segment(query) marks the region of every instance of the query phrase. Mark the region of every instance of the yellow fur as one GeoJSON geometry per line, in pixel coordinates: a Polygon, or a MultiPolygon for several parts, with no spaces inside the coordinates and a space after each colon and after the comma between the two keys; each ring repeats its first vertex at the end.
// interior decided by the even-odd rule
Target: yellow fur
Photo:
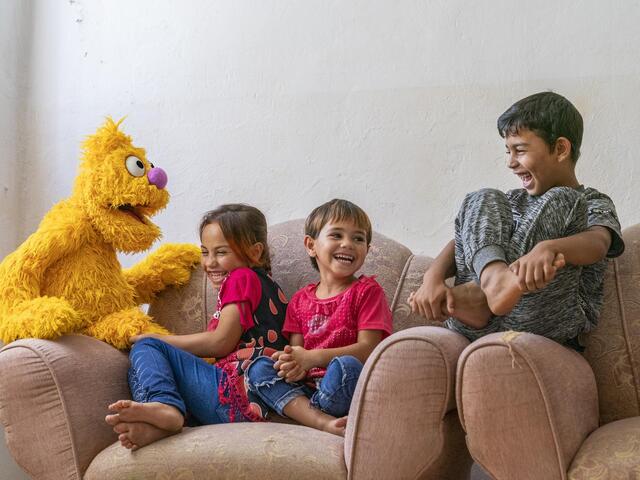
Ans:
{"type": "Polygon", "coordinates": [[[5,342],[30,337],[52,339],[68,333],[85,333],[121,349],[129,346],[129,336],[141,333],[169,333],[139,309],[139,304],[149,302],[157,292],[169,285],[180,285],[188,281],[192,269],[200,260],[200,250],[193,244],[166,244],[130,269],[122,270],[115,251],[136,252],[147,250],[161,235],[160,229],[147,218],[167,206],[169,192],[150,183],[146,175],[151,167],[143,150],[132,145],[131,138],[118,129],[120,123],[108,118],[104,125],[84,142],[79,174],[75,181],[72,195],[54,206],[45,216],[36,231],[23,244],[0,263],[0,339],[5,342]],[[136,177],[129,173],[125,164],[126,158],[132,155],[144,163],[144,175],[136,177]],[[131,205],[136,215],[117,209],[121,205],[131,205]]]}

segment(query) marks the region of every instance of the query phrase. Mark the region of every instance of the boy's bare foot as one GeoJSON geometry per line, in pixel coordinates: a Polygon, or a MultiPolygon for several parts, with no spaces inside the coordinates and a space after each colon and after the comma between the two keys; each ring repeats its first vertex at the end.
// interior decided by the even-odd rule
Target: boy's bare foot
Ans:
{"type": "Polygon", "coordinates": [[[347,421],[347,416],[339,418],[334,418],[328,422],[326,427],[324,430],[330,433],[341,436],[345,437],[345,432],[347,421]]]}
{"type": "Polygon", "coordinates": [[[480,284],[482,290],[486,296],[486,300],[489,308],[492,313],[499,316],[507,314],[513,309],[520,299],[522,295],[522,291],[520,287],[518,277],[509,267],[506,263],[500,261],[496,261],[487,265],[481,273],[480,284]]]}
{"type": "Polygon", "coordinates": [[[134,451],[161,439],[179,433],[176,431],[169,431],[161,429],[153,425],[143,422],[121,422],[113,427],[114,432],[119,434],[118,439],[123,447],[134,451]]]}
{"type": "Polygon", "coordinates": [[[184,417],[178,409],[170,405],[157,402],[141,403],[130,400],[120,400],[108,406],[109,410],[117,412],[106,416],[105,421],[110,425],[114,426],[122,422],[130,423],[137,422],[143,422],[171,432],[177,432],[183,427],[184,421],[184,417]]]}
{"type": "Polygon", "coordinates": [[[451,287],[451,292],[453,296],[453,308],[449,310],[449,314],[469,326],[476,328],[484,328],[493,314],[487,302],[487,297],[479,285],[474,282],[469,282],[451,287]]]}

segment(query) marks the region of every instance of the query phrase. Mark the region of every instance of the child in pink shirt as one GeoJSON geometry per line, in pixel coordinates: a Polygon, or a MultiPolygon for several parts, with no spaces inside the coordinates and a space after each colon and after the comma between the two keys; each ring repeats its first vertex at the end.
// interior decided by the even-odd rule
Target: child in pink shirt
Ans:
{"type": "Polygon", "coordinates": [[[313,265],[320,273],[320,281],[305,287],[295,294],[288,305],[283,332],[290,335],[290,345],[268,357],[257,358],[248,368],[246,375],[250,391],[256,393],[270,408],[303,424],[343,436],[352,396],[363,364],[376,345],[393,331],[391,315],[383,290],[373,277],[354,276],[362,265],[368,252],[372,233],[370,222],[365,212],[351,202],[336,199],[315,208],[305,222],[305,246],[313,265]]]}

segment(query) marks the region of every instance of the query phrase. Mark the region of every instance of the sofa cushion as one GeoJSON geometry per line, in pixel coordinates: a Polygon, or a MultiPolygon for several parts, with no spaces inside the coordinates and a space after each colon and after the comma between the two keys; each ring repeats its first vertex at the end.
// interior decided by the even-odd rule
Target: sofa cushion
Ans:
{"type": "Polygon", "coordinates": [[[640,416],[610,423],[598,429],[589,436],[579,450],[572,463],[569,473],[569,480],[606,479],[623,479],[640,478],[640,416]]]}
{"type": "Polygon", "coordinates": [[[255,478],[263,480],[273,479],[300,478],[312,480],[346,478],[347,474],[344,459],[342,437],[300,426],[271,423],[238,423],[232,424],[214,425],[185,429],[182,433],[159,441],[133,452],[124,448],[118,443],[112,445],[97,455],[85,473],[84,480],[116,480],[133,478],[137,480],[174,478],[218,480],[225,479],[231,480],[255,478]]]}

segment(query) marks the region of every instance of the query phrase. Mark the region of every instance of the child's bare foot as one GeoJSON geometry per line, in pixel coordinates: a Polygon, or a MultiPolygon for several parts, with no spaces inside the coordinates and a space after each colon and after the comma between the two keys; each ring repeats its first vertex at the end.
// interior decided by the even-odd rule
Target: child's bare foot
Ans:
{"type": "Polygon", "coordinates": [[[347,416],[339,418],[334,418],[328,422],[326,427],[324,430],[330,433],[341,436],[345,437],[345,432],[347,421],[347,416]]]}
{"type": "Polygon", "coordinates": [[[161,439],[179,433],[176,431],[169,431],[161,429],[153,425],[143,422],[120,422],[114,427],[113,431],[119,434],[118,439],[123,447],[134,451],[161,439]]]}
{"type": "Polygon", "coordinates": [[[108,406],[110,411],[116,411],[116,414],[107,415],[105,418],[107,424],[114,426],[122,422],[132,423],[135,422],[142,422],[150,424],[164,430],[174,432],[178,431],[183,427],[184,421],[184,417],[178,409],[170,405],[157,402],[140,403],[129,400],[120,400],[108,406]]]}
{"type": "Polygon", "coordinates": [[[509,267],[505,262],[497,261],[487,265],[481,273],[480,284],[482,290],[486,296],[486,300],[489,308],[492,313],[499,316],[507,314],[513,309],[520,299],[522,295],[522,291],[520,287],[518,277],[509,267]]]}
{"type": "Polygon", "coordinates": [[[487,302],[487,298],[481,287],[474,282],[469,282],[452,287],[451,292],[453,296],[453,300],[452,304],[449,308],[449,314],[464,323],[474,328],[484,328],[493,314],[487,302]]]}

